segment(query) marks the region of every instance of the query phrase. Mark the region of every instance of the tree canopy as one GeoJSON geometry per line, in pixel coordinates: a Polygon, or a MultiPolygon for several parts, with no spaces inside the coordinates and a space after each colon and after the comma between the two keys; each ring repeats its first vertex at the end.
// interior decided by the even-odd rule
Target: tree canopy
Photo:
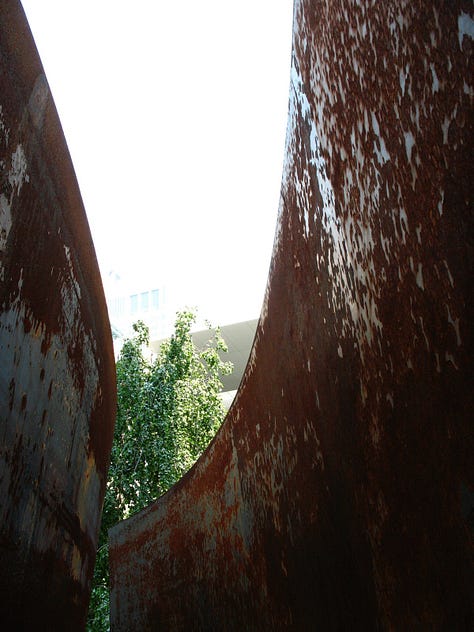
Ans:
{"type": "Polygon", "coordinates": [[[109,607],[107,531],[115,524],[144,508],[169,489],[194,463],[215,435],[225,415],[225,409],[219,395],[222,386],[221,377],[233,371],[231,363],[222,361],[221,355],[227,348],[218,328],[205,349],[197,349],[192,341],[191,328],[196,316],[192,311],[178,312],[173,335],[164,342],[157,357],[152,359],[146,351],[149,344],[149,330],[141,321],[134,325],[134,336],[124,342],[116,367],[117,375],[117,415],[107,487],[105,497],[87,629],[96,632],[108,629],[109,607]]]}

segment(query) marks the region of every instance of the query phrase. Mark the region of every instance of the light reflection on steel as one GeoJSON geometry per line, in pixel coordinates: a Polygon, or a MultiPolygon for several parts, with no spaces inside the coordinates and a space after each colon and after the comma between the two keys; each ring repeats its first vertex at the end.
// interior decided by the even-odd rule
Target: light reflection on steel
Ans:
{"type": "Polygon", "coordinates": [[[111,334],[97,263],[75,175],[49,88],[20,3],[10,0],[2,2],[0,13],[0,348],[0,628],[7,630],[80,630],[84,628],[115,416],[115,376],[111,334]]]}
{"type": "Polygon", "coordinates": [[[196,466],[164,498],[110,531],[113,630],[355,630],[468,629],[471,615],[472,563],[469,539],[473,513],[472,445],[473,397],[473,212],[472,98],[474,93],[472,2],[296,0],[295,7],[289,117],[278,226],[267,291],[251,357],[238,395],[219,434],[196,466]]]}

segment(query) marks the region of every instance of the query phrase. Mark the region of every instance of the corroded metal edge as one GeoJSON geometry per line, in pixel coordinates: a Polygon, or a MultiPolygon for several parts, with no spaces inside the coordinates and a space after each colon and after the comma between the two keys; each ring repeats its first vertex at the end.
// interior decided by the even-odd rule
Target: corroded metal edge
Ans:
{"type": "Polygon", "coordinates": [[[468,629],[471,620],[473,477],[472,469],[474,273],[473,182],[473,3],[465,2],[296,0],[295,8],[288,133],[277,232],[266,296],[250,361],[235,401],[219,434],[195,467],[165,497],[110,531],[113,630],[336,630],[468,629]]]}
{"type": "Polygon", "coordinates": [[[0,117],[0,435],[0,620],[4,629],[84,629],[115,416],[115,371],[110,327],[94,249],[73,167],[45,75],[20,3],[10,0],[3,2],[0,12],[0,68],[1,76],[0,117]]]}

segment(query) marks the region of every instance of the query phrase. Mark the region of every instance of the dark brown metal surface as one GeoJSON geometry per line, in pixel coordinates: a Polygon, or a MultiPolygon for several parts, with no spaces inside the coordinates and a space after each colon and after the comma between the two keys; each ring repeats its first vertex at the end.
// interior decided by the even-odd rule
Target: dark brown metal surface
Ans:
{"type": "Polygon", "coordinates": [[[473,489],[472,446],[473,398],[473,212],[472,102],[474,91],[472,2],[441,1],[299,0],[295,4],[291,88],[286,153],[276,239],[267,292],[251,358],[236,399],[218,436],[192,471],[161,500],[110,531],[113,630],[467,630],[471,625],[473,489]]]}
{"type": "Polygon", "coordinates": [[[5,630],[80,630],[84,627],[115,415],[115,379],[111,336],[97,263],[77,183],[62,131],[41,64],[19,2],[4,0],[0,9],[0,470],[0,629],[5,630]]]}

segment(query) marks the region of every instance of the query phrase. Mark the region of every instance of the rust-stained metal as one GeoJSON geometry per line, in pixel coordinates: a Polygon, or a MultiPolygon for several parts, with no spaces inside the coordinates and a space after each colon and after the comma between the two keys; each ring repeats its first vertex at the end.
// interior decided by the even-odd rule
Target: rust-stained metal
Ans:
{"type": "Polygon", "coordinates": [[[4,0],[0,12],[0,434],[0,627],[5,630],[80,630],[84,628],[114,422],[115,406],[115,373],[110,328],[96,259],[76,179],[58,118],[44,73],[20,3],[12,0],[4,0]]]}
{"type": "Polygon", "coordinates": [[[266,296],[251,357],[236,399],[219,434],[196,466],[164,498],[110,531],[113,630],[464,630],[471,629],[473,492],[472,468],[474,243],[472,203],[473,184],[473,4],[459,0],[438,1],[299,0],[295,3],[288,131],[277,232],[266,296]]]}

